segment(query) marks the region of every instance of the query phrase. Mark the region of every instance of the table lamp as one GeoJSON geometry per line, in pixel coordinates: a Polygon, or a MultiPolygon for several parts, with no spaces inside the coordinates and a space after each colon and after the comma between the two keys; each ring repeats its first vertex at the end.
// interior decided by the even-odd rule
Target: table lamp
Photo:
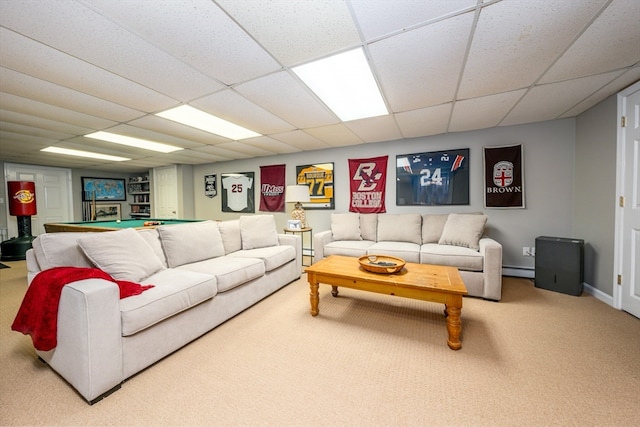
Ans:
{"type": "Polygon", "coordinates": [[[7,181],[8,192],[9,210],[10,215],[17,217],[18,232],[19,236],[10,239],[1,243],[1,260],[5,261],[26,260],[26,251],[31,248],[34,237],[31,232],[31,216],[37,214],[36,200],[35,195],[35,183],[28,181],[7,181]]]}
{"type": "Polygon", "coordinates": [[[285,203],[295,203],[291,216],[293,220],[300,220],[302,228],[307,228],[308,226],[304,209],[302,207],[302,203],[306,203],[310,202],[309,189],[308,185],[291,185],[286,187],[285,203]]]}

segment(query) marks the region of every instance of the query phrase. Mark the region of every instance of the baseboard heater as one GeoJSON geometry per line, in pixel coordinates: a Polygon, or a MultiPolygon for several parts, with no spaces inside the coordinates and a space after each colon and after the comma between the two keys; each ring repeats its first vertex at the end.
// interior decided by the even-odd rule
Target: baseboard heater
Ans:
{"type": "Polygon", "coordinates": [[[535,269],[530,267],[514,266],[502,266],[502,275],[505,276],[518,277],[527,278],[531,278],[531,279],[535,278],[535,269]]]}

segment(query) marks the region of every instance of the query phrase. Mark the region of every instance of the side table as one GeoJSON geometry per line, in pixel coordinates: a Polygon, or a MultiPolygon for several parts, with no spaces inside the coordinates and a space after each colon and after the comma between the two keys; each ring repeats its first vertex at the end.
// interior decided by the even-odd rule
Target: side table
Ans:
{"type": "Polygon", "coordinates": [[[291,233],[292,234],[300,233],[302,241],[302,266],[309,266],[312,264],[313,256],[313,235],[311,226],[306,228],[296,229],[283,228],[285,234],[291,233]],[[309,238],[309,246],[305,247],[304,233],[309,233],[308,240],[309,238]],[[304,261],[305,256],[309,256],[310,260],[309,264],[305,264],[304,261]],[[304,253],[307,252],[307,254],[304,253]]]}

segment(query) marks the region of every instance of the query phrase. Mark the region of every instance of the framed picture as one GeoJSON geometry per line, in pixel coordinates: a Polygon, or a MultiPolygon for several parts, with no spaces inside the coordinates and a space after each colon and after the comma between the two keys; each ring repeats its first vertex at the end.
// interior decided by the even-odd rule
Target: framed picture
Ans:
{"type": "Polygon", "coordinates": [[[119,203],[114,204],[97,204],[95,207],[95,214],[96,220],[121,220],[121,208],[119,203]]]}
{"type": "Polygon", "coordinates": [[[469,149],[450,150],[400,155],[396,156],[396,202],[397,206],[417,205],[426,206],[449,205],[469,205],[469,149]]]}
{"type": "Polygon", "coordinates": [[[242,173],[229,173],[221,174],[222,192],[222,212],[255,213],[254,180],[254,172],[244,172],[242,173]]]}
{"type": "Polygon", "coordinates": [[[103,178],[81,177],[82,187],[82,201],[126,201],[125,179],[103,178]]]}
{"type": "Polygon", "coordinates": [[[302,203],[304,209],[335,209],[334,188],[334,162],[329,163],[322,163],[296,166],[296,184],[301,185],[306,185],[309,187],[310,203],[302,203]]]}

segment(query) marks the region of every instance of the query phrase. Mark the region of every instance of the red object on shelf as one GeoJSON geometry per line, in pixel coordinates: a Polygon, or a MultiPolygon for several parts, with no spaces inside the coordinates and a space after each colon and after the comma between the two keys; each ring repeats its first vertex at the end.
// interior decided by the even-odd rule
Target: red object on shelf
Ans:
{"type": "Polygon", "coordinates": [[[36,215],[37,211],[35,193],[35,182],[25,181],[7,181],[10,214],[14,216],[29,216],[36,215]]]}

